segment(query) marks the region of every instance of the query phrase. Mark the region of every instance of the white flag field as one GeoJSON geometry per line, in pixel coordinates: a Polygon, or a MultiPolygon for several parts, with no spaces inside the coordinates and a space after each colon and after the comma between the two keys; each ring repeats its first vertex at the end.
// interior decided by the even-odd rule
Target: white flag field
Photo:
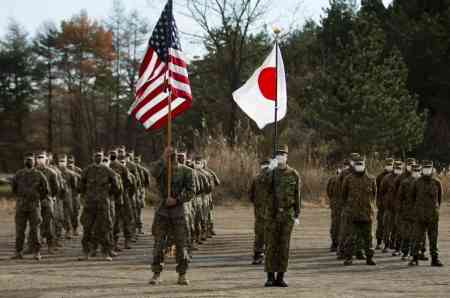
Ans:
{"type": "Polygon", "coordinates": [[[239,89],[233,93],[233,98],[236,103],[251,119],[255,121],[260,130],[267,125],[275,122],[275,104],[278,100],[278,105],[277,120],[279,121],[285,117],[287,110],[287,91],[284,65],[280,49],[275,45],[271,53],[266,59],[261,67],[256,70],[248,81],[239,89]],[[278,62],[276,57],[278,51],[278,62]]]}

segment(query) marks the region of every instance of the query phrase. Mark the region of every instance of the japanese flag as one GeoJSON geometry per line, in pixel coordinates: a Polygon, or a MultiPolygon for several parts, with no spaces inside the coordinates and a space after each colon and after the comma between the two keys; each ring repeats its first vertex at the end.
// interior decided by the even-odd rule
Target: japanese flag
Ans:
{"type": "Polygon", "coordinates": [[[275,102],[278,101],[278,108],[277,117],[278,121],[285,117],[287,109],[287,94],[285,74],[284,64],[282,58],[281,52],[278,47],[278,61],[276,61],[277,46],[275,46],[270,54],[266,59],[261,67],[257,69],[249,80],[239,89],[233,93],[234,100],[237,104],[250,118],[254,120],[259,128],[262,129],[268,124],[275,122],[275,102]],[[278,62],[278,67],[275,66],[278,62]]]}

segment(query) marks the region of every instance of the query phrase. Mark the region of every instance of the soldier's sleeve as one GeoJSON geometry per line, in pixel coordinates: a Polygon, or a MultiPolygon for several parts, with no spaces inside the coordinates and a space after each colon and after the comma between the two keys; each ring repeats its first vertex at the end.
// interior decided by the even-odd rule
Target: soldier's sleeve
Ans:
{"type": "Polygon", "coordinates": [[[86,192],[87,176],[86,178],[87,173],[87,169],[83,170],[83,171],[81,175],[80,184],[79,190],[80,188],[80,193],[84,195],[86,192]]]}
{"type": "Polygon", "coordinates": [[[441,206],[443,194],[443,188],[441,182],[438,180],[436,180],[438,188],[438,200],[439,206],[441,206]]]}
{"type": "Polygon", "coordinates": [[[57,174],[52,170],[48,170],[52,173],[49,176],[49,183],[51,187],[51,192],[52,190],[51,196],[55,197],[60,192],[61,188],[60,182],[59,182],[57,174]]]}
{"type": "Polygon", "coordinates": [[[184,188],[179,198],[176,199],[180,201],[179,203],[184,203],[190,201],[193,197],[195,193],[194,192],[195,187],[194,186],[193,171],[190,169],[186,169],[184,174],[184,178],[183,180],[184,184],[184,188]]]}
{"type": "Polygon", "coordinates": [[[50,193],[50,187],[48,181],[46,177],[42,172],[38,171],[37,172],[39,176],[40,183],[40,200],[45,200],[43,199],[47,198],[50,193]]]}
{"type": "Polygon", "coordinates": [[[255,203],[255,199],[256,183],[256,178],[252,180],[251,186],[249,190],[249,200],[253,203],[255,203]]]}
{"type": "Polygon", "coordinates": [[[330,178],[328,181],[326,189],[327,196],[328,196],[331,201],[332,195],[332,190],[333,178],[330,178]]]}
{"type": "Polygon", "coordinates": [[[346,204],[347,203],[348,195],[348,184],[349,179],[348,177],[343,180],[341,188],[341,200],[342,204],[346,204]]]}
{"type": "Polygon", "coordinates": [[[18,186],[17,181],[18,173],[20,172],[16,173],[12,179],[12,193],[15,195],[17,195],[17,190],[18,186]]]}
{"type": "Polygon", "coordinates": [[[294,208],[295,218],[298,218],[300,214],[301,204],[301,180],[298,174],[299,173],[295,173],[296,184],[295,185],[295,197],[294,208]]]}

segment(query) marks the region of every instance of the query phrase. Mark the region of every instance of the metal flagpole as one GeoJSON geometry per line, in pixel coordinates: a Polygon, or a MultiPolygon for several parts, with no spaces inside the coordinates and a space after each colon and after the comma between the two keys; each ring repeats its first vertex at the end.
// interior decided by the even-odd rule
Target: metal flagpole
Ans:
{"type": "Polygon", "coordinates": [[[274,117],[275,123],[274,130],[273,151],[273,158],[275,158],[275,154],[277,149],[278,131],[278,123],[277,125],[278,119],[278,37],[281,31],[277,28],[274,28],[273,30],[275,34],[275,38],[276,56],[276,62],[275,69],[276,73],[275,78],[275,102],[274,117]]]}
{"type": "MultiPolygon", "coordinates": [[[[172,37],[173,31],[172,33],[173,19],[173,5],[172,0],[169,0],[170,12],[170,18],[169,22],[170,30],[169,34],[168,55],[168,76],[166,84],[167,89],[168,93],[168,114],[167,137],[167,148],[171,148],[172,144],[172,114],[171,116],[172,110],[172,89],[170,85],[171,72],[170,69],[170,50],[172,42],[172,37]]],[[[171,193],[172,171],[172,153],[168,156],[167,173],[167,194],[168,198],[171,197],[171,193]]]]}

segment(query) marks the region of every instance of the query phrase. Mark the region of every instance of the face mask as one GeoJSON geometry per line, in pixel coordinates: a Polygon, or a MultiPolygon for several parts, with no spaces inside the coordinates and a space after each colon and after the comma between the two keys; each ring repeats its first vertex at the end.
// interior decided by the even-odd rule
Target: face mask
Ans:
{"type": "Polygon", "coordinates": [[[336,173],[338,174],[336,175],[340,175],[342,171],[340,170],[342,169],[338,169],[336,173]]]}
{"type": "Polygon", "coordinates": [[[361,173],[365,171],[365,165],[357,165],[354,167],[356,172],[361,173]]]}
{"type": "Polygon", "coordinates": [[[103,164],[108,167],[109,167],[110,163],[109,161],[103,161],[102,164],[103,164]]]}
{"type": "Polygon", "coordinates": [[[263,171],[267,169],[268,169],[269,166],[268,165],[265,165],[261,166],[261,168],[262,172],[263,171]]]}
{"type": "Polygon", "coordinates": [[[424,168],[422,171],[423,175],[427,176],[431,176],[433,172],[433,169],[431,168],[424,168]]]}
{"type": "Polygon", "coordinates": [[[354,161],[350,161],[350,166],[353,167],[354,167],[355,163],[354,161]]]}
{"type": "Polygon", "coordinates": [[[386,171],[391,172],[393,171],[393,166],[386,166],[385,169],[386,171]]]}
{"type": "Polygon", "coordinates": [[[67,163],[65,162],[60,162],[58,163],[59,167],[66,167],[67,165],[67,163]]]}
{"type": "Polygon", "coordinates": [[[401,175],[402,174],[402,170],[398,169],[394,169],[394,174],[397,175],[401,175]]]}
{"type": "Polygon", "coordinates": [[[412,168],[411,166],[407,166],[406,169],[408,172],[411,172],[412,168]]]}
{"type": "Polygon", "coordinates": [[[351,167],[347,166],[343,166],[345,167],[342,169],[347,170],[351,167]]]}
{"type": "Polygon", "coordinates": [[[412,175],[412,177],[416,179],[419,178],[420,178],[421,175],[420,172],[413,172],[412,175]]]}
{"type": "Polygon", "coordinates": [[[276,159],[279,165],[283,165],[282,166],[287,164],[287,155],[278,155],[277,154],[276,159]]]}

